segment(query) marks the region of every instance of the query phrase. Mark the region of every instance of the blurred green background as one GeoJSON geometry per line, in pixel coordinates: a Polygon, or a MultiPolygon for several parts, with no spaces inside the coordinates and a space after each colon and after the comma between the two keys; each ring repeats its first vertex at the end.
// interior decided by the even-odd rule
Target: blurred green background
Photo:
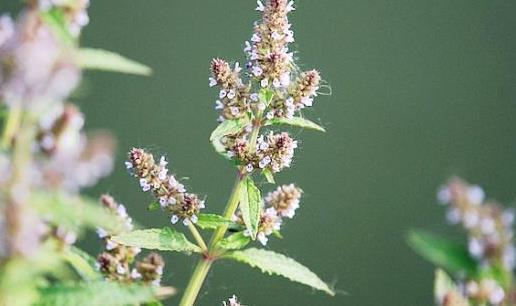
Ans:
{"type": "MultiPolygon", "coordinates": [[[[349,294],[331,298],[277,277],[267,277],[243,265],[223,261],[216,265],[203,288],[197,305],[215,305],[235,292],[246,305],[396,305],[427,306],[432,304],[433,268],[413,253],[403,241],[407,229],[419,227],[462,238],[443,221],[444,211],[434,200],[437,186],[454,173],[485,187],[489,196],[511,205],[516,195],[515,123],[516,107],[516,2],[491,0],[390,0],[300,0],[292,17],[301,67],[319,69],[333,90],[333,95],[320,97],[306,116],[322,123],[329,130],[325,135],[300,130],[293,133],[303,141],[293,167],[278,177],[280,183],[297,182],[306,192],[296,219],[284,225],[284,240],[272,240],[268,247],[294,257],[349,294]]],[[[212,150],[207,137],[216,125],[213,105],[217,92],[208,87],[209,63],[214,56],[243,62],[242,44],[250,37],[253,21],[259,17],[253,0],[185,1],[161,0],[133,1],[93,1],[90,11],[91,23],[83,34],[83,44],[116,51],[150,65],[156,73],[150,78],[94,73],[85,74],[87,96],[78,101],[87,116],[87,128],[109,128],[119,139],[118,164],[113,176],[88,193],[109,192],[127,205],[134,218],[147,226],[167,225],[167,218],[158,212],[148,213],[145,208],[151,197],[139,191],[138,184],[126,174],[123,164],[126,149],[138,145],[168,155],[175,173],[190,178],[187,184],[191,190],[207,196],[208,211],[221,212],[233,181],[233,168],[212,150]]],[[[184,288],[195,260],[173,253],[168,259],[164,283],[184,288]]],[[[90,251],[99,252],[99,242],[91,235],[85,242],[90,251]]],[[[16,5],[14,0],[2,0],[1,11],[13,10],[16,5]]],[[[175,305],[179,298],[172,298],[168,304],[175,305]]]]}

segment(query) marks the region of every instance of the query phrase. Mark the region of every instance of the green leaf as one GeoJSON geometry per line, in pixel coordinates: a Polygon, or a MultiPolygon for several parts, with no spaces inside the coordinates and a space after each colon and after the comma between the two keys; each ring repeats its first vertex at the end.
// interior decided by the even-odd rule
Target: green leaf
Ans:
{"type": "Polygon", "coordinates": [[[95,264],[96,260],[88,254],[80,249],[72,246],[63,250],[61,255],[64,261],[68,262],[70,264],[83,280],[88,281],[100,279],[102,278],[101,274],[95,269],[95,264]]]}
{"type": "Polygon", "coordinates": [[[443,268],[448,271],[454,273],[466,272],[470,277],[475,274],[477,265],[474,259],[469,254],[465,246],[456,243],[436,236],[432,234],[422,231],[411,231],[408,236],[408,243],[416,252],[427,260],[438,266],[443,268]]]}
{"type": "Polygon", "coordinates": [[[119,217],[105,209],[97,202],[84,197],[72,196],[57,193],[39,192],[32,192],[30,203],[37,213],[44,219],[53,224],[76,230],[83,226],[94,228],[100,227],[109,232],[116,233],[123,229],[123,224],[119,217]]]}
{"type": "Polygon", "coordinates": [[[262,201],[261,200],[260,190],[256,187],[253,181],[250,177],[246,177],[241,183],[240,194],[240,208],[242,215],[243,220],[253,240],[256,239],[260,217],[262,201]]]}
{"type": "Polygon", "coordinates": [[[251,248],[241,251],[235,251],[225,256],[244,263],[245,263],[253,267],[259,268],[262,272],[270,275],[274,274],[282,276],[292,281],[300,283],[325,292],[332,296],[336,293],[315,274],[306,267],[294,260],[283,255],[268,250],[251,248]]]}
{"type": "Polygon", "coordinates": [[[212,141],[222,138],[223,136],[236,134],[242,131],[242,130],[249,122],[249,118],[245,117],[240,119],[225,120],[220,124],[217,127],[212,133],[210,136],[210,141],[214,142],[212,141]]]}
{"type": "Polygon", "coordinates": [[[196,245],[187,240],[185,235],[169,227],[166,227],[162,229],[153,229],[137,230],[130,232],[120,234],[111,238],[114,242],[128,246],[154,250],[170,251],[174,251],[186,253],[197,252],[201,252],[201,249],[196,245]]]}
{"type": "Polygon", "coordinates": [[[233,222],[227,219],[226,219],[222,216],[214,214],[199,214],[198,216],[198,220],[196,224],[199,228],[204,229],[216,229],[221,226],[225,225],[229,225],[233,222]]]}
{"type": "Polygon", "coordinates": [[[271,170],[269,169],[264,169],[262,172],[262,173],[266,179],[268,183],[273,184],[275,184],[275,181],[274,176],[271,170]]]}
{"type": "Polygon", "coordinates": [[[98,49],[86,48],[78,49],[77,57],[78,63],[81,68],[85,69],[98,70],[131,74],[148,76],[153,72],[149,67],[137,62],[124,57],[116,53],[109,51],[98,49]]]}
{"type": "Polygon", "coordinates": [[[322,132],[325,132],[325,129],[317,124],[307,119],[300,117],[294,117],[289,119],[287,118],[276,118],[268,120],[265,123],[266,126],[273,125],[289,125],[291,126],[303,128],[310,129],[322,132]]]}
{"type": "Polygon", "coordinates": [[[244,235],[243,232],[239,232],[231,235],[222,240],[217,243],[217,247],[228,250],[235,250],[244,248],[245,246],[249,244],[251,240],[250,237],[244,235]]]}
{"type": "Polygon", "coordinates": [[[93,282],[72,284],[60,284],[40,289],[40,300],[34,305],[39,306],[67,306],[71,305],[78,306],[114,306],[137,305],[149,301],[155,300],[155,293],[153,287],[133,284],[128,285],[107,281],[97,281],[93,282]]]}
{"type": "Polygon", "coordinates": [[[147,210],[150,211],[155,211],[160,209],[161,207],[159,203],[155,201],[153,202],[152,202],[148,205],[147,210]]]}
{"type": "Polygon", "coordinates": [[[441,269],[437,269],[435,273],[434,288],[434,295],[437,301],[441,303],[445,299],[453,301],[453,305],[469,305],[468,301],[460,292],[451,278],[441,269]]]}
{"type": "Polygon", "coordinates": [[[267,106],[268,106],[270,102],[271,102],[275,92],[269,89],[261,89],[259,92],[259,100],[267,106]]]}

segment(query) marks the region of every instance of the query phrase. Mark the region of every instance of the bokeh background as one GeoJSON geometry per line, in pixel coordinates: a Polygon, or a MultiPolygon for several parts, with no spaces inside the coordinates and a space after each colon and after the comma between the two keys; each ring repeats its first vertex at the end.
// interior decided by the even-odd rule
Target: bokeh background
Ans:
{"type": "MultiPolygon", "coordinates": [[[[454,173],[485,187],[489,196],[512,206],[516,195],[516,107],[516,2],[507,0],[390,0],[300,0],[292,17],[300,66],[319,69],[333,90],[332,95],[320,97],[307,116],[323,124],[329,130],[325,135],[303,130],[293,133],[303,141],[293,166],[276,179],[280,183],[297,182],[305,191],[302,207],[294,220],[286,224],[282,232],[286,239],[271,241],[268,247],[296,258],[347,294],[332,298],[276,277],[268,277],[243,265],[224,262],[215,265],[196,305],[214,305],[235,292],[246,305],[396,305],[427,306],[432,304],[433,268],[413,253],[405,244],[404,236],[411,227],[424,228],[461,239],[459,232],[444,223],[444,210],[435,203],[435,191],[440,183],[454,173]]],[[[114,50],[154,67],[155,74],[149,78],[86,72],[82,98],[78,101],[86,115],[88,129],[106,128],[119,138],[118,163],[113,176],[88,193],[93,196],[108,191],[127,205],[134,218],[144,225],[160,226],[167,224],[167,218],[158,212],[148,213],[145,208],[150,199],[126,173],[123,164],[125,151],[133,146],[142,146],[167,155],[176,174],[189,177],[187,184],[194,191],[207,196],[208,210],[215,213],[222,210],[233,180],[233,168],[212,150],[207,137],[216,125],[213,106],[217,91],[208,88],[209,62],[215,56],[243,62],[242,44],[250,37],[253,21],[258,18],[253,0],[182,1],[166,0],[111,0],[93,2],[90,10],[91,24],[84,32],[83,45],[114,50]]],[[[183,288],[192,270],[195,259],[172,253],[168,258],[164,283],[183,288]]],[[[91,252],[99,252],[99,244],[91,234],[83,242],[91,252]]],[[[16,0],[1,0],[0,11],[16,10],[16,0]]],[[[175,305],[179,298],[172,298],[167,304],[175,305]]]]}

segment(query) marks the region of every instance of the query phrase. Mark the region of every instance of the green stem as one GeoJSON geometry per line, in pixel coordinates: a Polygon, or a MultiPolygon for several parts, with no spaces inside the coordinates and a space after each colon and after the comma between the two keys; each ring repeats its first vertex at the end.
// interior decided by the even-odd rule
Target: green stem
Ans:
{"type": "Polygon", "coordinates": [[[13,138],[15,134],[19,129],[23,113],[21,107],[14,107],[9,110],[5,124],[3,129],[2,136],[0,144],[3,149],[9,148],[13,138]]]}
{"type": "Polygon", "coordinates": [[[189,223],[188,227],[192,234],[198,245],[201,249],[203,253],[206,253],[208,250],[207,246],[199,232],[196,227],[193,223],[189,223]]]}
{"type": "MultiPolygon", "coordinates": [[[[209,245],[209,247],[197,264],[180,302],[179,306],[191,306],[193,305],[208,273],[212,263],[220,254],[217,253],[216,244],[223,238],[227,231],[229,225],[225,224],[217,228],[212,236],[209,245]]],[[[225,208],[223,215],[224,218],[229,219],[232,217],[238,207],[241,182],[246,178],[248,174],[244,174],[244,170],[239,169],[233,188],[225,208]]],[[[259,112],[253,123],[253,127],[249,142],[249,150],[252,154],[256,149],[256,144],[261,126],[261,120],[262,112],[259,112]]],[[[194,237],[197,235],[192,232],[194,237]]]]}
{"type": "Polygon", "coordinates": [[[211,266],[212,262],[209,258],[202,258],[198,263],[193,273],[186,289],[184,293],[180,302],[179,306],[189,306],[193,305],[197,297],[211,266]]]}

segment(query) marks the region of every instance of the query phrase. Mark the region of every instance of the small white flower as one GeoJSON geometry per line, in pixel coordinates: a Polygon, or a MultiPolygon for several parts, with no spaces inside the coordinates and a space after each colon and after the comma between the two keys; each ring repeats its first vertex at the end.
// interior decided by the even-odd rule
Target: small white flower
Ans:
{"type": "Polygon", "coordinates": [[[266,245],[268,241],[268,239],[265,234],[266,233],[260,232],[257,234],[257,238],[262,245],[265,246],[266,246],[266,245]]]}
{"type": "Polygon", "coordinates": [[[97,228],[96,232],[99,238],[103,239],[104,238],[109,235],[108,234],[107,231],[106,231],[102,228],[97,228]]]}
{"type": "Polygon", "coordinates": [[[227,91],[223,89],[221,90],[220,90],[219,94],[219,98],[221,99],[225,97],[226,97],[227,93],[227,91]]]}
{"type": "Polygon", "coordinates": [[[247,164],[246,167],[246,171],[250,173],[251,172],[252,172],[254,168],[252,164],[247,164]]]}
{"type": "Polygon", "coordinates": [[[110,240],[107,240],[106,245],[106,250],[110,251],[111,250],[115,249],[117,246],[118,245],[114,242],[110,240]]]}
{"type": "Polygon", "coordinates": [[[227,151],[226,154],[227,157],[231,159],[232,158],[236,155],[235,154],[233,151],[227,151]]]}
{"type": "Polygon", "coordinates": [[[480,258],[483,256],[484,252],[484,244],[480,241],[477,239],[473,238],[472,240],[471,238],[468,244],[468,248],[469,252],[472,256],[476,258],[480,258]]]}
{"type": "Polygon", "coordinates": [[[257,8],[254,10],[258,11],[262,11],[262,12],[264,11],[264,7],[263,3],[259,0],[257,0],[257,8]]]}
{"type": "Polygon", "coordinates": [[[179,220],[178,216],[176,215],[172,215],[170,222],[173,224],[176,224],[179,220]]]}
{"type": "Polygon", "coordinates": [[[182,220],[184,221],[182,221],[185,226],[187,226],[191,224],[191,220],[187,217],[182,220]]]}
{"type": "Polygon", "coordinates": [[[290,73],[288,72],[283,73],[280,77],[280,81],[283,87],[286,87],[290,85],[290,73]]]}
{"type": "Polygon", "coordinates": [[[264,88],[266,87],[270,84],[269,83],[267,79],[262,79],[260,83],[262,85],[260,86],[264,88]]]}
{"type": "Polygon", "coordinates": [[[227,94],[227,98],[231,100],[232,99],[236,96],[236,94],[234,90],[232,88],[227,94]]]}
{"type": "Polygon", "coordinates": [[[256,42],[257,43],[261,41],[261,40],[260,36],[256,33],[255,32],[252,36],[251,40],[252,42],[256,42]]]}
{"type": "Polygon", "coordinates": [[[151,185],[147,183],[147,181],[143,178],[141,178],[140,181],[140,185],[143,191],[145,192],[150,190],[151,189],[151,185]]]}
{"type": "Polygon", "coordinates": [[[452,196],[451,192],[447,186],[443,186],[438,190],[437,195],[437,199],[439,203],[444,205],[449,204],[452,200],[452,196]]]}
{"type": "Polygon", "coordinates": [[[169,199],[167,197],[163,196],[164,197],[160,197],[159,201],[161,208],[164,208],[168,206],[169,204],[169,199]]]}
{"type": "Polygon", "coordinates": [[[281,84],[280,80],[276,79],[274,79],[272,84],[274,84],[272,85],[276,88],[278,88],[282,85],[281,84]]]}
{"type": "Polygon", "coordinates": [[[157,266],[155,270],[156,274],[161,275],[163,274],[163,266],[157,266]]]}
{"type": "Polygon", "coordinates": [[[127,218],[128,216],[125,206],[123,204],[119,204],[116,210],[117,215],[121,217],[122,218],[127,218]]]}
{"type": "Polygon", "coordinates": [[[266,114],[266,118],[270,120],[274,118],[274,113],[271,111],[270,111],[266,114]]]}
{"type": "Polygon", "coordinates": [[[234,67],[234,71],[237,73],[239,73],[242,69],[240,66],[239,62],[235,62],[234,67]]]}
{"type": "Polygon", "coordinates": [[[142,275],[135,269],[134,268],[131,272],[131,278],[137,280],[137,279],[141,279],[142,277],[142,275]]]}
{"type": "Polygon", "coordinates": [[[213,87],[213,86],[217,85],[217,82],[214,78],[210,77],[209,80],[209,87],[213,87]]]}
{"type": "Polygon", "coordinates": [[[133,168],[133,164],[130,162],[126,161],[125,163],[126,169],[132,169],[133,168]]]}
{"type": "Polygon", "coordinates": [[[119,274],[123,274],[127,271],[126,270],[122,265],[118,265],[116,269],[117,273],[119,274]]]}
{"type": "Polygon", "coordinates": [[[216,100],[215,103],[215,110],[220,110],[224,108],[224,104],[219,100],[216,100]]]}
{"type": "Polygon", "coordinates": [[[294,5],[294,1],[289,1],[289,2],[286,7],[286,11],[289,12],[294,11],[295,9],[294,5]]]}
{"type": "Polygon", "coordinates": [[[258,101],[259,97],[260,96],[256,93],[252,93],[250,96],[250,99],[253,101],[258,101]]]}
{"type": "MultiPolygon", "coordinates": [[[[204,201],[200,201],[198,205],[199,207],[199,209],[204,209],[205,207],[205,202],[204,201]]],[[[194,223],[196,223],[195,221],[194,223]]]]}
{"type": "Polygon", "coordinates": [[[286,99],[284,104],[286,105],[284,106],[290,107],[294,106],[294,99],[291,97],[290,97],[286,99]]]}
{"type": "Polygon", "coordinates": [[[480,227],[483,234],[488,235],[493,234],[496,230],[496,226],[495,221],[491,218],[483,218],[480,222],[480,227]]]}
{"type": "Polygon", "coordinates": [[[479,220],[479,217],[478,212],[474,211],[469,211],[464,214],[464,218],[463,222],[465,227],[468,229],[470,229],[474,227],[478,224],[479,220]]]}
{"type": "Polygon", "coordinates": [[[309,97],[303,97],[301,101],[305,106],[311,107],[313,104],[313,99],[309,97]]]}
{"type": "Polygon", "coordinates": [[[197,215],[193,215],[190,217],[190,221],[194,224],[198,222],[198,218],[197,215]]]}
{"type": "Polygon", "coordinates": [[[252,72],[254,76],[258,77],[258,76],[262,75],[263,71],[261,67],[257,66],[253,66],[252,68],[252,72]]]}
{"type": "Polygon", "coordinates": [[[474,205],[479,205],[483,202],[485,197],[485,193],[483,189],[479,186],[478,185],[474,185],[474,186],[469,187],[467,191],[467,197],[470,203],[474,205]]]}
{"type": "Polygon", "coordinates": [[[461,214],[459,210],[455,208],[451,208],[453,209],[449,209],[446,215],[446,218],[449,223],[453,225],[457,224],[460,222],[461,218],[461,214]]]}
{"type": "MultiPolygon", "coordinates": [[[[259,57],[258,53],[256,51],[252,51],[250,54],[250,60],[257,60],[259,57]]],[[[253,65],[251,64],[250,64],[251,66],[253,65]]]]}
{"type": "Polygon", "coordinates": [[[156,279],[157,280],[153,280],[151,283],[151,285],[156,286],[154,287],[159,287],[161,283],[161,279],[156,279]]]}
{"type": "Polygon", "coordinates": [[[263,103],[261,102],[257,104],[257,108],[261,111],[265,110],[266,109],[266,105],[263,103]]]}
{"type": "Polygon", "coordinates": [[[233,116],[237,116],[240,112],[238,108],[234,106],[232,106],[231,108],[230,106],[230,111],[233,116]]]}
{"type": "Polygon", "coordinates": [[[251,51],[252,50],[252,46],[251,45],[249,42],[250,41],[245,41],[244,53],[245,51],[246,53],[251,51]]]}

